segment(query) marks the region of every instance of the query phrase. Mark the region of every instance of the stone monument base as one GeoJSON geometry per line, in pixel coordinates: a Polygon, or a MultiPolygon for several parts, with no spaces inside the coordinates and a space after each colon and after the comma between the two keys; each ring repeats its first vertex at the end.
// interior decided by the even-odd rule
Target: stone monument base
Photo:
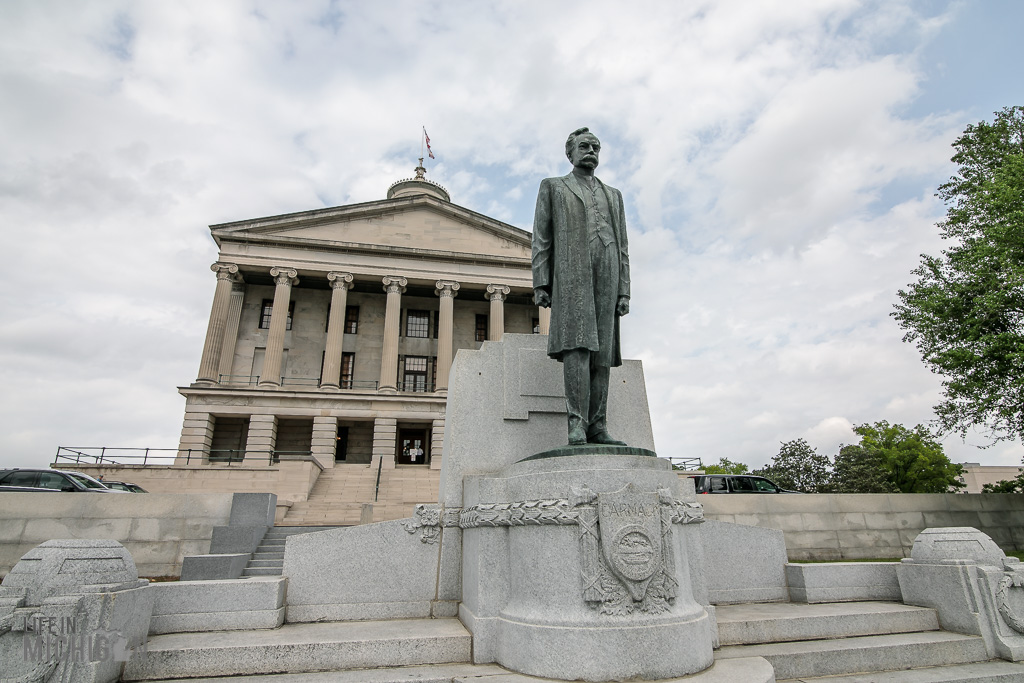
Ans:
{"type": "Polygon", "coordinates": [[[694,599],[689,561],[698,548],[697,523],[703,521],[701,509],[667,461],[645,455],[590,455],[578,446],[571,455],[522,460],[493,475],[467,476],[464,482],[464,503],[459,522],[463,535],[463,599],[459,616],[474,635],[474,662],[492,662],[529,675],[567,680],[600,681],[673,678],[702,671],[713,664],[714,618],[694,599]]]}

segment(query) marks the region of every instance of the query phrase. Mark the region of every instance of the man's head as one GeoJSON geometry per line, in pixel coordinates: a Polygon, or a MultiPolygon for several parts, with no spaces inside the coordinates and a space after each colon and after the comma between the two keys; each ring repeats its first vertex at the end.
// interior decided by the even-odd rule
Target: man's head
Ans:
{"type": "Polygon", "coordinates": [[[599,162],[600,142],[596,136],[591,133],[587,127],[583,127],[572,132],[567,139],[565,148],[567,157],[574,166],[592,170],[596,168],[599,162]]]}

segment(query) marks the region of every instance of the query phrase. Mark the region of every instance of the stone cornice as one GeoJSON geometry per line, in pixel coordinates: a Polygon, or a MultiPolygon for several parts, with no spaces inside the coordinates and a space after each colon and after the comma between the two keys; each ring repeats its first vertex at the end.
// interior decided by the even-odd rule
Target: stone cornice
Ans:
{"type": "MultiPolygon", "coordinates": [[[[381,255],[419,259],[426,257],[434,257],[439,260],[467,263],[494,264],[530,269],[532,260],[528,257],[503,256],[468,252],[455,252],[440,250],[345,242],[339,242],[306,238],[295,238],[276,235],[268,236],[249,236],[238,242],[250,244],[257,243],[270,246],[297,247],[304,251],[312,249],[329,252],[381,255]]],[[[237,262],[246,260],[232,255],[237,262]]],[[[218,245],[223,246],[222,242],[218,239],[218,245]]]]}
{"type": "Polygon", "coordinates": [[[201,403],[203,396],[216,400],[219,406],[234,406],[234,404],[223,402],[225,398],[236,398],[241,401],[236,407],[244,407],[250,412],[257,412],[248,401],[257,396],[286,402],[297,401],[307,402],[312,401],[323,402],[324,406],[346,411],[346,403],[352,402],[395,403],[415,403],[424,404],[424,412],[435,413],[430,408],[436,407],[443,414],[447,399],[446,395],[422,392],[408,393],[381,394],[373,390],[321,391],[317,389],[304,390],[298,389],[225,386],[209,386],[193,385],[177,387],[178,392],[187,399],[198,399],[201,403]]]}

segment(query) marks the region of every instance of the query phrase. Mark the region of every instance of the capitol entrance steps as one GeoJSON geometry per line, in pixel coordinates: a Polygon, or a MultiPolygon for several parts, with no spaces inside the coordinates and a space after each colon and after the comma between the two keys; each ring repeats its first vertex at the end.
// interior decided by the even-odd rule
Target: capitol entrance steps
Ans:
{"type": "Polygon", "coordinates": [[[1003,666],[1009,662],[990,662],[983,640],[979,637],[941,631],[934,610],[887,602],[854,602],[823,604],[786,603],[723,605],[717,608],[721,646],[715,658],[764,657],[774,666],[778,681],[800,681],[825,676],[831,681],[854,683],[873,681],[953,683],[957,681],[997,682],[1024,681],[1024,672],[1019,665],[1003,666]]]}
{"type": "Polygon", "coordinates": [[[412,515],[416,503],[437,503],[440,471],[423,466],[401,466],[380,470],[380,483],[378,491],[377,481],[378,469],[365,464],[339,464],[320,473],[310,492],[307,500],[294,502],[280,525],[285,526],[347,526],[360,524],[364,503],[373,505],[373,522],[405,518],[412,515]]]}

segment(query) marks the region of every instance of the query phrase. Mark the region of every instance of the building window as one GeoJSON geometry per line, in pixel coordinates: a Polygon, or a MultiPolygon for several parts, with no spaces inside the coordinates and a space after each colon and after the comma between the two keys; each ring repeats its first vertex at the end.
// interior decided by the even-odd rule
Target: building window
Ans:
{"type": "Polygon", "coordinates": [[[484,314],[476,314],[475,323],[475,341],[482,342],[487,340],[488,326],[488,315],[484,314]]]}
{"type": "Polygon", "coordinates": [[[532,334],[540,334],[540,322],[539,318],[534,317],[536,318],[532,318],[532,334]]]}
{"type": "Polygon", "coordinates": [[[428,338],[429,334],[429,321],[430,317],[428,311],[409,310],[406,319],[406,336],[417,338],[428,338]]]}
{"type": "Polygon", "coordinates": [[[359,310],[359,306],[347,306],[345,316],[344,333],[349,334],[356,334],[358,328],[359,310]]]}
{"type": "Polygon", "coordinates": [[[340,385],[342,389],[349,389],[353,388],[354,353],[350,352],[343,352],[340,379],[340,385]]]}
{"type": "MultiPolygon", "coordinates": [[[[264,299],[262,302],[261,314],[259,326],[260,329],[269,329],[273,308],[273,299],[264,299]]],[[[295,302],[290,300],[286,322],[286,329],[291,331],[295,302]]]]}
{"type": "Polygon", "coordinates": [[[427,375],[427,358],[422,356],[405,356],[404,362],[403,385],[403,391],[425,392],[427,389],[426,383],[427,375]]]}
{"type": "Polygon", "coordinates": [[[439,311],[433,311],[433,338],[438,340],[439,328],[439,311]]]}

